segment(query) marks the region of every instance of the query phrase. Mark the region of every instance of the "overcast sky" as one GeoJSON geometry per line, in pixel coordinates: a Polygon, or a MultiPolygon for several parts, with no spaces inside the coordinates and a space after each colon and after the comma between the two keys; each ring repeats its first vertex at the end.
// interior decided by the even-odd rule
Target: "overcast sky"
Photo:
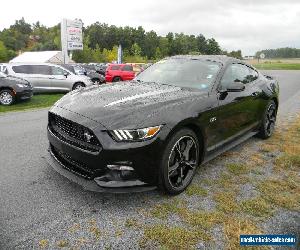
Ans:
{"type": "Polygon", "coordinates": [[[8,27],[23,16],[27,22],[32,23],[38,21],[47,26],[52,26],[60,22],[62,18],[81,18],[86,26],[97,21],[120,26],[128,25],[134,27],[143,26],[146,31],[154,30],[160,35],[164,35],[168,32],[183,32],[187,34],[203,34],[206,38],[214,37],[220,44],[223,49],[230,50],[242,49],[243,55],[250,55],[261,49],[284,47],[295,47],[300,48],[300,0],[181,0],[115,0],[111,1],[87,0],[83,1],[55,0],[50,1],[30,0],[22,1],[10,0],[1,2],[0,30],[8,27]]]}

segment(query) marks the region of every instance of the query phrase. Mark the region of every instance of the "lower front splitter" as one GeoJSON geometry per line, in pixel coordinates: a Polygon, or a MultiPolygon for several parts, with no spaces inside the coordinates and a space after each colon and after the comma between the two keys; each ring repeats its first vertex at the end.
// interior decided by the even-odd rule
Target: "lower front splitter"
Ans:
{"type": "Polygon", "coordinates": [[[48,153],[43,157],[48,164],[57,172],[71,181],[81,186],[86,190],[95,192],[118,193],[122,193],[143,192],[153,190],[157,188],[156,186],[151,186],[147,184],[140,181],[118,181],[114,181],[111,183],[104,183],[105,187],[98,184],[102,184],[97,178],[90,180],[86,179],[75,174],[66,169],[64,165],[56,158],[50,150],[48,150],[48,153]],[[111,185],[112,187],[108,187],[111,185]],[[125,185],[128,184],[128,186],[125,185]]]}

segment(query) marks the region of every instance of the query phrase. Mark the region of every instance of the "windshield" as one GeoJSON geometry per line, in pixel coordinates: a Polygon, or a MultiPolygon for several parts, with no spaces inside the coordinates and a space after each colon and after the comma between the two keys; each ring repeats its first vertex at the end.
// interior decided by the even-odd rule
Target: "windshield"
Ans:
{"type": "Polygon", "coordinates": [[[74,70],[76,75],[86,75],[86,70],[83,68],[79,66],[74,66],[74,70]]]}
{"type": "Polygon", "coordinates": [[[220,68],[220,64],[219,63],[207,60],[183,59],[166,59],[158,62],[139,74],[136,78],[137,81],[146,82],[154,82],[164,84],[172,85],[182,87],[187,87],[201,89],[209,89],[213,82],[220,68]]]}

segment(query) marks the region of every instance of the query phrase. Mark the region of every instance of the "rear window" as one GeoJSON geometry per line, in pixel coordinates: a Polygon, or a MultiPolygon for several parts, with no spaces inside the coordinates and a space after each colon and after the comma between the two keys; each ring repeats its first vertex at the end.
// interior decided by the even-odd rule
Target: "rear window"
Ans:
{"type": "Polygon", "coordinates": [[[88,70],[95,70],[95,66],[91,65],[82,65],[80,66],[88,70]]]}
{"type": "Polygon", "coordinates": [[[122,69],[122,71],[133,71],[133,66],[131,65],[125,65],[122,69]]]}
{"type": "Polygon", "coordinates": [[[25,73],[29,74],[28,71],[28,66],[13,66],[12,68],[15,73],[22,73],[27,74],[25,73]]]}
{"type": "Polygon", "coordinates": [[[113,70],[119,70],[121,66],[119,65],[113,65],[113,67],[112,65],[110,69],[113,70]]]}

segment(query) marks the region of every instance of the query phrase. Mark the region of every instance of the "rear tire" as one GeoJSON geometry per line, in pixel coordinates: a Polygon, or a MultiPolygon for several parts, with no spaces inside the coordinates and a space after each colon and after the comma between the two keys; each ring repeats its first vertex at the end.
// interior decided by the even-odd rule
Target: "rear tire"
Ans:
{"type": "Polygon", "coordinates": [[[75,83],[73,86],[72,90],[77,90],[85,87],[86,86],[82,83],[75,83]]]}
{"type": "Polygon", "coordinates": [[[185,190],[191,182],[194,176],[197,167],[199,163],[200,155],[200,146],[196,134],[192,130],[184,128],[176,132],[168,141],[162,156],[160,164],[159,173],[159,188],[164,192],[173,195],[179,194],[185,190]]]}
{"type": "Polygon", "coordinates": [[[102,83],[99,78],[93,78],[92,81],[94,84],[101,85],[102,83]]]}
{"type": "Polygon", "coordinates": [[[15,102],[15,98],[16,99],[14,94],[11,90],[5,89],[6,90],[1,90],[0,93],[0,104],[7,106],[11,105],[15,102]]]}
{"type": "Polygon", "coordinates": [[[263,139],[266,139],[272,136],[273,133],[275,128],[277,112],[277,107],[276,103],[272,100],[271,100],[266,107],[266,109],[262,120],[262,124],[259,131],[258,136],[259,137],[263,139]]]}
{"type": "Polygon", "coordinates": [[[123,80],[121,78],[117,76],[118,77],[114,77],[113,80],[113,82],[119,82],[123,80]]]}

